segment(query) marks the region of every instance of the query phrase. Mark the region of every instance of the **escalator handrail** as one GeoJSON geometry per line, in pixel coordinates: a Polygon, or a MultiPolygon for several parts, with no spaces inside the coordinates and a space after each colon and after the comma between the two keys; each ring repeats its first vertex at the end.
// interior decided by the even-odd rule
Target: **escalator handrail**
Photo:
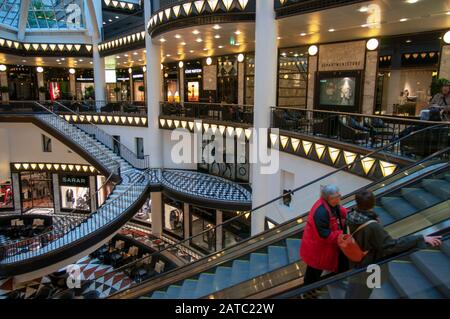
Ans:
{"type": "MultiPolygon", "coordinates": [[[[382,151],[413,135],[418,134],[422,132],[440,127],[446,127],[450,125],[448,123],[444,124],[440,124],[421,129],[411,133],[388,144],[361,157],[356,161],[351,164],[342,166],[341,168],[326,174],[317,179],[290,191],[288,194],[294,194],[295,192],[307,187],[321,180],[339,172],[356,163],[364,159],[382,151]]],[[[150,256],[175,248],[189,242],[193,239],[205,234],[213,229],[223,227],[229,223],[242,217],[242,215],[238,215],[222,223],[188,238],[179,241],[153,253],[150,256]]],[[[194,262],[195,263],[215,255],[220,255],[221,252],[251,240],[254,236],[252,236],[236,243],[236,244],[227,247],[219,251],[214,252],[199,259],[194,262]]],[[[274,228],[262,232],[256,235],[257,236],[262,236],[267,233],[273,231],[278,227],[294,222],[301,218],[305,217],[310,212],[307,212],[283,223],[274,228]]],[[[450,147],[434,153],[424,159],[409,166],[407,168],[417,165],[450,150],[450,147]]],[[[248,213],[251,213],[276,201],[287,195],[283,194],[253,209],[248,213]]],[[[114,270],[112,272],[120,271],[129,267],[143,260],[145,258],[142,258],[125,265],[114,270]]],[[[141,285],[148,284],[148,280],[136,285],[130,288],[135,288],[141,285]]],[[[175,269],[171,271],[160,274],[165,275],[179,269],[175,269]]],[[[392,178],[392,174],[382,179],[392,178]]],[[[160,278],[160,276],[150,278],[150,281],[156,278],[160,278]]],[[[119,290],[116,294],[122,293],[119,290]]],[[[378,183],[382,180],[376,182],[378,183]]]]}
{"type": "MultiPolygon", "coordinates": [[[[341,273],[325,279],[321,280],[309,285],[299,287],[287,292],[284,292],[274,297],[276,299],[290,299],[288,298],[299,296],[305,293],[314,289],[320,288],[328,285],[333,284],[343,279],[348,278],[355,275],[360,273],[365,272],[367,267],[362,267],[358,268],[354,268],[345,272],[341,273]]],[[[414,248],[398,254],[388,256],[374,263],[378,265],[383,265],[403,257],[410,255],[415,252],[419,251],[424,249],[414,248]]],[[[437,231],[428,236],[435,236],[442,235],[442,241],[448,240],[450,237],[450,227],[437,231]]]]}

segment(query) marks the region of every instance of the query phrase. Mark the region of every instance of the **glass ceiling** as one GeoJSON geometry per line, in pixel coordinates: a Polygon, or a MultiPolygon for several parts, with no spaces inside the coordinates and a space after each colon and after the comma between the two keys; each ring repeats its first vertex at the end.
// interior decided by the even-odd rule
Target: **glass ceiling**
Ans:
{"type": "MultiPolygon", "coordinates": [[[[80,29],[84,28],[82,0],[30,0],[27,22],[27,29],[80,29]]],[[[19,20],[20,4],[21,0],[0,0],[0,23],[17,28],[19,20]]]]}

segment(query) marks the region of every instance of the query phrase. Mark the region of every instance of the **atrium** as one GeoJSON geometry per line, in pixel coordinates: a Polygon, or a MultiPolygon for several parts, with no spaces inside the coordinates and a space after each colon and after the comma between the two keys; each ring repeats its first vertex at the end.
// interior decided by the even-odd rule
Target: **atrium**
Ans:
{"type": "Polygon", "coordinates": [[[449,299],[450,287],[450,1],[444,0],[63,0],[0,0],[0,299],[147,299],[149,303],[171,298],[174,313],[196,311],[179,302],[188,299],[292,299],[306,303],[311,299],[449,299]],[[381,285],[371,287],[365,279],[372,268],[378,269],[381,285]]]}

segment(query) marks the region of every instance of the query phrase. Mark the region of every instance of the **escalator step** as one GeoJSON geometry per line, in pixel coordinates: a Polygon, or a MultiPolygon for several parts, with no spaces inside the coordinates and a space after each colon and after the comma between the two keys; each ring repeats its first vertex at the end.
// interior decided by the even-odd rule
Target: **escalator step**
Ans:
{"type": "Polygon", "coordinates": [[[374,209],[375,212],[379,217],[382,225],[385,225],[393,223],[393,222],[397,219],[392,216],[385,210],[381,207],[379,206],[375,206],[374,209]]]}
{"type": "Polygon", "coordinates": [[[289,263],[294,263],[300,260],[299,253],[301,242],[301,240],[299,239],[293,238],[290,238],[286,239],[286,247],[287,247],[289,263]]]}
{"type": "Polygon", "coordinates": [[[269,271],[273,271],[274,270],[285,266],[288,265],[288,256],[286,247],[280,246],[269,246],[268,248],[269,262],[269,271]]]}
{"type": "Polygon", "coordinates": [[[431,282],[448,298],[450,297],[450,259],[442,252],[438,250],[422,250],[412,254],[410,258],[414,263],[431,282]]]}
{"type": "Polygon", "coordinates": [[[441,199],[423,189],[417,188],[403,188],[402,191],[402,196],[408,201],[420,209],[424,209],[432,206],[442,201],[441,200],[441,199]]]}
{"type": "Polygon", "coordinates": [[[268,260],[268,256],[267,254],[259,253],[252,253],[250,256],[250,278],[254,278],[269,272],[268,260]]]}
{"type": "Polygon", "coordinates": [[[194,299],[195,297],[194,293],[197,287],[198,280],[191,279],[187,279],[185,280],[184,280],[183,284],[180,290],[180,292],[178,296],[178,299],[194,299]]]}
{"type": "Polygon", "coordinates": [[[444,181],[446,180],[434,179],[423,179],[422,184],[425,189],[441,199],[446,200],[450,198],[450,182],[444,181]]]}
{"type": "Polygon", "coordinates": [[[151,299],[165,299],[166,297],[166,293],[162,291],[157,291],[153,292],[153,293],[151,297],[151,299]]]}
{"type": "Polygon", "coordinates": [[[370,299],[398,299],[401,297],[400,296],[396,290],[389,281],[387,281],[381,285],[381,288],[374,288],[370,297],[370,299]]]}
{"type": "Polygon", "coordinates": [[[404,218],[413,214],[418,211],[418,209],[410,204],[402,198],[396,197],[382,197],[381,200],[384,209],[397,219],[399,219],[404,218]]]}
{"type": "Polygon", "coordinates": [[[388,264],[389,268],[389,277],[392,284],[399,293],[401,298],[418,299],[439,299],[443,297],[440,293],[434,286],[419,270],[412,262],[394,261],[388,264]]]}
{"type": "Polygon", "coordinates": [[[231,284],[234,285],[246,281],[251,278],[250,277],[250,265],[249,261],[245,260],[234,260],[233,263],[231,275],[231,284]]]}
{"type": "Polygon", "coordinates": [[[213,293],[215,291],[214,286],[215,275],[210,273],[203,273],[201,274],[200,274],[196,289],[194,294],[195,298],[201,298],[213,293]]]}
{"type": "Polygon", "coordinates": [[[450,174],[445,174],[444,177],[445,175],[445,180],[450,183],[450,174]]]}
{"type": "Polygon", "coordinates": [[[446,240],[448,241],[444,241],[441,246],[441,250],[445,255],[446,253],[446,256],[450,258],[450,240],[446,240]]]}
{"type": "Polygon", "coordinates": [[[180,286],[172,285],[167,289],[166,294],[166,299],[178,299],[181,288],[180,286]]]}
{"type": "Polygon", "coordinates": [[[231,278],[232,268],[230,267],[218,267],[216,270],[215,274],[214,287],[215,291],[219,291],[228,287],[231,286],[231,278]]]}

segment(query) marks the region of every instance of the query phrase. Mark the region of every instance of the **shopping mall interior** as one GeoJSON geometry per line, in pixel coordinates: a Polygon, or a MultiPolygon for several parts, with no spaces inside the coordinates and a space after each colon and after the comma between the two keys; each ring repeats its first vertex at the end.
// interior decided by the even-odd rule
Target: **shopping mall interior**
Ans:
{"type": "Polygon", "coordinates": [[[450,1],[444,0],[61,0],[0,0],[0,299],[449,299],[450,293],[450,1]],[[361,288],[368,265],[379,267],[382,284],[361,288]],[[364,255],[356,262],[342,243],[351,232],[354,247],[364,255]],[[376,216],[353,231],[352,220],[376,216]],[[370,194],[374,204],[367,208],[361,203],[370,194]]]}

